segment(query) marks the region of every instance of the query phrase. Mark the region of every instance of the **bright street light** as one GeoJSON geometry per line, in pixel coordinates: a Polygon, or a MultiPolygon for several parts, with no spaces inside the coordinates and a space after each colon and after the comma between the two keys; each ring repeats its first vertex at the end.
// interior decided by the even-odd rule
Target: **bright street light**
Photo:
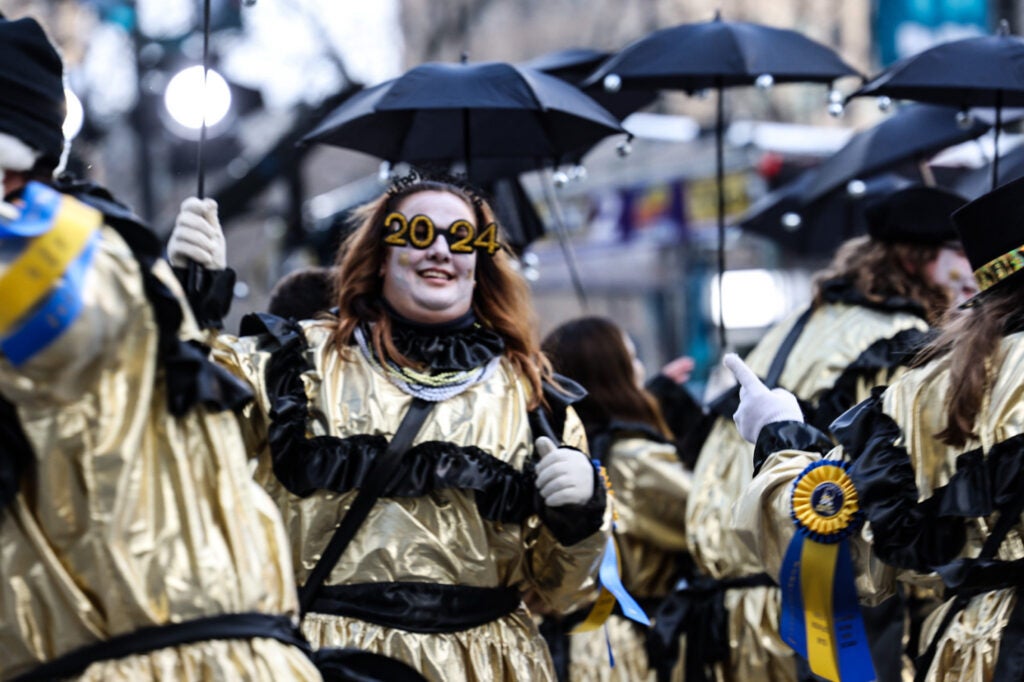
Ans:
{"type": "Polygon", "coordinates": [[[73,140],[80,132],[84,122],[84,110],[81,101],[73,91],[65,87],[64,91],[66,102],[66,116],[62,126],[63,135],[66,140],[73,140]]]}
{"type": "Polygon", "coordinates": [[[188,129],[197,130],[202,126],[204,102],[206,113],[206,125],[211,128],[223,119],[229,110],[231,102],[231,92],[226,80],[218,73],[212,69],[207,71],[206,95],[203,86],[203,66],[196,65],[178,72],[170,81],[165,92],[164,101],[166,109],[174,121],[188,129]]]}

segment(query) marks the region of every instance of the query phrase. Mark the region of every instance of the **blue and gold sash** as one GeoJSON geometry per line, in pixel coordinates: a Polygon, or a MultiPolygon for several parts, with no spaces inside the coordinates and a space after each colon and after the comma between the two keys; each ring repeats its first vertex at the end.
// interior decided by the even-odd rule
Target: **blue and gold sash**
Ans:
{"type": "Polygon", "coordinates": [[[859,608],[849,547],[847,540],[864,522],[855,487],[842,462],[821,459],[807,466],[793,483],[791,497],[791,514],[797,530],[787,550],[778,580],[782,591],[781,636],[792,648],[807,659],[814,673],[833,682],[868,682],[876,679],[859,608]]]}

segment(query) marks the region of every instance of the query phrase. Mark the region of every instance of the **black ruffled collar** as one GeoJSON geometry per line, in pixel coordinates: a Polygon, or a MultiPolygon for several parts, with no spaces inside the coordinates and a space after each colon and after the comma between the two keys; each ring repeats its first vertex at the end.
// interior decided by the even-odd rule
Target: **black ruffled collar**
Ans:
{"type": "Polygon", "coordinates": [[[505,345],[503,338],[496,332],[481,325],[472,311],[454,320],[439,324],[423,324],[405,318],[384,302],[384,309],[392,321],[392,338],[397,350],[403,355],[416,362],[422,363],[434,371],[463,371],[477,368],[504,353],[505,345]]]}
{"type": "Polygon", "coordinates": [[[828,303],[841,303],[860,306],[890,312],[906,312],[927,320],[924,308],[919,304],[911,299],[899,296],[891,296],[879,301],[875,301],[868,298],[854,286],[853,282],[845,278],[836,278],[824,282],[821,286],[822,299],[828,303]]]}

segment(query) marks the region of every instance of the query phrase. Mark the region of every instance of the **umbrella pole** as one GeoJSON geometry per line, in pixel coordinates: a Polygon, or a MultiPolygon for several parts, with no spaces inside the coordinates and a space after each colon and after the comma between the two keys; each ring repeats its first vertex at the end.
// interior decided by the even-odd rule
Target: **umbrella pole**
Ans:
{"type": "Polygon", "coordinates": [[[999,147],[999,139],[1002,123],[1002,117],[1001,113],[1003,96],[1002,95],[1002,90],[997,90],[995,103],[996,115],[994,135],[994,148],[992,166],[991,185],[991,189],[995,189],[998,183],[999,147]]]}
{"type": "Polygon", "coordinates": [[[719,303],[718,318],[719,350],[724,353],[727,346],[727,341],[724,314],[723,281],[726,267],[725,254],[725,212],[724,167],[724,91],[721,78],[716,78],[717,96],[715,137],[716,147],[717,220],[717,229],[718,299],[719,303]]]}
{"type": "MultiPolygon", "coordinates": [[[[200,131],[197,147],[197,197],[203,200],[205,193],[205,162],[204,151],[207,134],[206,116],[208,103],[207,84],[209,65],[209,51],[211,0],[203,0],[203,37],[202,60],[203,87],[202,98],[202,115],[200,131]]],[[[199,264],[189,259],[187,263],[186,284],[187,293],[197,292],[199,288],[200,272],[199,264]]]]}
{"type": "Polygon", "coordinates": [[[568,239],[568,235],[558,199],[554,190],[553,169],[547,169],[544,174],[544,179],[542,183],[547,201],[553,217],[555,232],[557,238],[568,268],[572,285],[581,308],[584,313],[589,312],[587,296],[581,280],[575,256],[568,239]]]}

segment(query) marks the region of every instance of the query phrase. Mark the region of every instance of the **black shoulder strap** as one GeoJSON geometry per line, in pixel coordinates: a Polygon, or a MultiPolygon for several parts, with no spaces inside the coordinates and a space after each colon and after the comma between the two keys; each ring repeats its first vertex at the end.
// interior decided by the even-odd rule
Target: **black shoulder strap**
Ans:
{"type": "MultiPolygon", "coordinates": [[[[1024,489],[1018,489],[1000,511],[1000,515],[977,557],[979,560],[990,559],[994,557],[1013,526],[1018,523],[1024,510],[1024,489]]],[[[938,643],[955,616],[965,608],[971,597],[970,592],[962,591],[957,594],[938,626],[932,639],[924,653],[915,660],[916,671],[915,682],[923,682],[937,652],[938,643]]],[[[1014,647],[1008,647],[1004,631],[1004,637],[1001,643],[996,668],[1000,669],[1008,665],[1006,658],[1014,647]]],[[[1019,606],[1024,602],[1018,594],[1017,604],[1011,613],[1011,622],[1007,625],[1019,630],[1022,617],[1019,606]]],[[[992,677],[995,680],[1011,678],[992,677]]]]}
{"type": "Polygon", "coordinates": [[[393,476],[400,461],[436,403],[415,397],[383,454],[374,459],[362,485],[351,505],[310,574],[306,582],[299,590],[301,612],[304,616],[312,604],[326,579],[393,476]]]}
{"type": "Polygon", "coordinates": [[[792,350],[803,331],[814,310],[814,306],[809,306],[796,321],[777,350],[765,379],[765,384],[770,388],[778,387],[778,382],[784,369],[789,356],[792,350]]]}

